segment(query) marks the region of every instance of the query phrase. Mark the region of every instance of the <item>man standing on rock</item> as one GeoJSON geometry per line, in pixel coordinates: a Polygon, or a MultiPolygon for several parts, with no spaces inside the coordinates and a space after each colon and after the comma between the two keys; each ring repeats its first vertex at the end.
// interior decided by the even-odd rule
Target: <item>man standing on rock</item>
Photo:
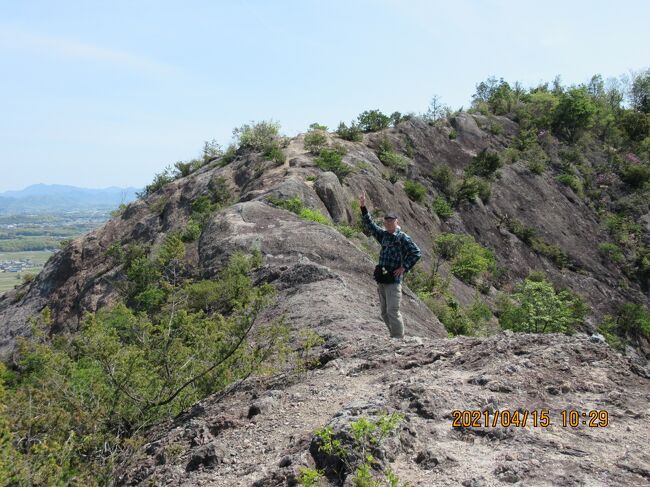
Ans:
{"type": "Polygon", "coordinates": [[[375,267],[374,277],[378,284],[378,291],[380,299],[382,317],[389,331],[392,338],[404,338],[404,325],[400,310],[400,306],[402,290],[401,285],[401,277],[414,266],[421,256],[421,251],[408,235],[400,230],[397,214],[387,213],[384,217],[384,228],[379,227],[373,220],[366,207],[366,196],[364,191],[360,196],[360,204],[364,225],[381,245],[379,264],[375,267]]]}

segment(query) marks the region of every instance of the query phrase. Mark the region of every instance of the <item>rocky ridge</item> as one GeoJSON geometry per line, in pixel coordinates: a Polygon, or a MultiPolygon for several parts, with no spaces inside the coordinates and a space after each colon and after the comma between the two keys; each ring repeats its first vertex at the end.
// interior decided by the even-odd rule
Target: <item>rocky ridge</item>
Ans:
{"type": "MultiPolygon", "coordinates": [[[[288,141],[285,164],[279,166],[255,153],[241,151],[233,162],[223,167],[215,162],[128,206],[123,214],[56,253],[35,280],[0,297],[0,355],[11,355],[17,336],[30,336],[29,320],[48,305],[54,321],[53,333],[74,332],[84,313],[118,302],[123,274],[109,254],[110,246],[139,242],[151,243],[154,254],[169,233],[186,227],[194,200],[213,191],[223,177],[235,200],[209,217],[198,240],[186,245],[187,263],[193,276],[208,279],[216,275],[235,251],[261,250],[265,264],[254,273],[256,283],[269,282],[278,290],[278,300],[262,319],[285,315],[293,329],[309,328],[327,339],[321,367],[297,377],[252,378],[220,395],[207,399],[185,414],[149,433],[149,443],[120,474],[123,485],[294,485],[298,466],[322,466],[312,443],[314,430],[330,424],[342,433],[353,418],[385,410],[402,412],[405,422],[382,456],[410,485],[641,485],[650,481],[650,462],[646,454],[649,388],[647,364],[643,356],[623,357],[591,334],[597,322],[618,303],[634,300],[649,305],[648,297],[615,266],[602,260],[594,243],[608,238],[592,209],[569,188],[558,184],[551,171],[535,176],[520,161],[500,169],[489,202],[462,206],[452,218],[442,222],[429,207],[436,190],[429,177],[434,167],[447,166],[459,175],[483,148],[504,150],[518,131],[517,125],[506,118],[461,114],[446,124],[433,127],[420,120],[410,120],[382,133],[366,134],[361,144],[337,140],[348,149],[344,161],[356,170],[341,183],[334,173],[320,171],[299,136],[288,141]],[[582,296],[592,310],[583,336],[498,334],[484,338],[446,338],[446,332],[431,310],[405,286],[402,308],[409,342],[392,342],[384,337],[368,250],[378,249],[371,239],[348,239],[332,227],[307,221],[266,201],[266,197],[299,198],[309,207],[320,211],[334,222],[351,223],[354,217],[352,203],[364,189],[373,208],[392,209],[400,214],[403,228],[423,250],[422,269],[432,266],[432,238],[442,232],[465,232],[493,250],[505,271],[506,288],[533,270],[543,270],[556,285],[570,288],[582,296]],[[517,410],[549,409],[553,427],[453,428],[450,414],[453,409],[517,410]],[[405,177],[422,182],[430,192],[423,204],[410,201],[400,180],[393,184],[375,152],[385,135],[399,153],[411,152],[405,177]],[[534,252],[502,223],[510,217],[536,229],[544,240],[559,245],[572,264],[560,269],[551,260],[534,252]],[[611,425],[599,428],[558,426],[561,409],[609,411],[611,425]],[[498,136],[486,129],[489,123],[499,123],[502,129],[498,136]]],[[[451,276],[450,288],[462,305],[472,303],[476,289],[451,276]]],[[[483,297],[492,306],[499,290],[492,286],[483,297]]],[[[558,147],[545,147],[552,157],[558,147]]]]}
{"type": "MultiPolygon", "coordinates": [[[[446,165],[459,175],[481,149],[503,150],[517,133],[517,125],[508,118],[461,114],[445,125],[435,128],[416,118],[380,133],[365,134],[363,143],[335,140],[348,150],[343,160],[356,170],[341,183],[333,173],[320,171],[303,144],[303,134],[291,139],[284,151],[288,159],[279,167],[259,154],[243,151],[231,164],[222,167],[216,162],[169,184],[147,198],[130,204],[124,213],[102,227],[78,239],[53,257],[34,281],[0,297],[0,355],[6,356],[13,348],[15,337],[30,335],[29,319],[48,305],[52,311],[56,331],[74,330],[83,314],[119,300],[120,269],[106,252],[111,246],[139,242],[152,243],[154,252],[169,232],[183,229],[189,218],[192,200],[211,193],[222,177],[238,202],[212,215],[199,240],[187,246],[188,265],[194,275],[210,279],[224,264],[224,259],[238,250],[260,249],[267,258],[264,273],[275,277],[298,265],[324,266],[349,284],[347,289],[368,297],[376,292],[369,277],[372,261],[366,249],[378,247],[370,238],[361,249],[358,241],[350,241],[331,228],[303,220],[266,202],[268,196],[283,198],[300,197],[306,206],[318,210],[335,222],[349,223],[354,218],[352,204],[363,189],[367,192],[371,208],[391,209],[400,213],[403,228],[423,250],[420,268],[429,268],[432,261],[432,238],[443,231],[468,233],[495,252],[498,264],[505,269],[504,281],[512,283],[525,277],[532,270],[543,270],[555,285],[572,289],[585,299],[593,312],[588,321],[591,328],[620,302],[631,301],[649,304],[648,296],[614,265],[603,260],[593,242],[607,241],[608,235],[591,208],[569,188],[556,182],[552,170],[536,176],[519,162],[501,168],[489,202],[462,206],[452,218],[443,222],[429,207],[437,191],[429,177],[434,168],[446,165]],[[411,153],[405,177],[422,182],[430,193],[421,204],[409,200],[402,182],[391,183],[385,166],[379,161],[375,151],[385,136],[397,151],[411,153]],[[533,251],[503,224],[505,218],[513,218],[536,230],[542,239],[559,246],[572,264],[560,269],[550,259],[533,251]],[[496,136],[487,130],[488,123],[500,123],[502,133],[496,136]],[[452,128],[458,135],[453,141],[448,136],[452,128]]],[[[438,336],[443,330],[433,315],[413,297],[419,315],[413,326],[432,326],[438,336]]],[[[451,289],[462,304],[472,303],[476,290],[452,276],[451,289]]],[[[484,298],[491,304],[498,291],[492,287],[484,298]]],[[[314,321],[324,316],[319,307],[314,307],[314,321]]],[[[550,146],[545,149],[553,156],[559,148],[550,146]]],[[[356,317],[358,312],[346,310],[344,315],[356,317]]],[[[312,287],[328,284],[327,278],[312,287]]],[[[302,283],[297,283],[294,290],[302,290],[302,283]]]]}

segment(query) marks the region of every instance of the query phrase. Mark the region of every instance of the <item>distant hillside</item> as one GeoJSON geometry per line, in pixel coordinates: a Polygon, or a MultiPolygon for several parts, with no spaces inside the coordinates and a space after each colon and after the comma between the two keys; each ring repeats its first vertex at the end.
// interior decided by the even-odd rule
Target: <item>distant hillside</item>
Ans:
{"type": "Polygon", "coordinates": [[[128,203],[135,200],[138,189],[131,187],[126,188],[110,187],[101,189],[83,188],[65,185],[35,184],[21,190],[0,193],[0,213],[15,213],[64,210],[87,209],[91,208],[104,209],[112,209],[123,203],[128,203]]]}

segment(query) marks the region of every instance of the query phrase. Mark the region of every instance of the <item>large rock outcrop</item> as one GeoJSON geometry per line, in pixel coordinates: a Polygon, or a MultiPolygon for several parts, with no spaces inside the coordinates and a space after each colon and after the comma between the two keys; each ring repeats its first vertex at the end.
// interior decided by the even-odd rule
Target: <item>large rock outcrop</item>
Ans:
{"type": "MultiPolygon", "coordinates": [[[[150,441],[119,475],[119,485],[166,485],[230,487],[295,486],[301,468],[336,468],[336,461],[319,451],[314,431],[329,425],[343,442],[351,422],[363,417],[373,419],[383,412],[403,414],[404,418],[395,435],[375,455],[412,487],[455,486],[619,486],[644,485],[650,480],[650,456],[647,451],[650,431],[647,427],[650,377],[632,361],[621,357],[598,338],[505,333],[486,338],[418,339],[398,344],[383,337],[362,337],[354,343],[330,344],[326,350],[329,361],[322,367],[298,376],[249,381],[202,402],[191,410],[149,432],[150,441]],[[453,426],[454,411],[480,411],[481,426],[453,426]],[[520,412],[519,426],[494,421],[495,413],[520,412]],[[589,411],[606,411],[608,426],[596,414],[589,411]],[[541,411],[548,411],[548,426],[542,420],[541,411]],[[489,412],[489,426],[485,426],[484,410],[489,412]],[[212,452],[199,469],[195,466],[206,458],[206,451],[212,452]],[[570,422],[578,413],[577,426],[570,426],[570,422]]],[[[341,485],[336,478],[331,478],[320,485],[341,485]]]]}
{"type": "MultiPolygon", "coordinates": [[[[369,279],[372,263],[364,249],[378,248],[371,238],[360,249],[358,240],[348,240],[331,228],[305,221],[266,202],[267,195],[282,199],[298,197],[310,208],[316,209],[338,224],[353,221],[352,201],[365,189],[372,208],[390,209],[400,214],[403,229],[413,237],[424,253],[420,268],[428,268],[432,263],[431,244],[434,236],[443,231],[466,232],[494,251],[509,287],[533,270],[543,270],[556,285],[569,288],[581,295],[593,311],[588,324],[592,327],[619,303],[633,301],[649,304],[648,297],[613,264],[604,262],[595,243],[608,238],[594,211],[570,189],[558,183],[551,172],[536,176],[519,163],[503,166],[493,184],[490,202],[462,206],[454,217],[444,223],[430,208],[437,191],[430,177],[433,168],[448,165],[459,176],[481,149],[505,149],[517,132],[516,124],[505,118],[460,114],[447,125],[433,127],[418,119],[401,123],[397,128],[365,135],[362,144],[338,140],[348,151],[343,160],[355,170],[341,184],[333,173],[319,171],[312,155],[304,149],[302,135],[292,139],[284,150],[288,161],[279,166],[255,153],[243,153],[224,168],[215,163],[171,183],[146,199],[132,203],[122,215],[77,240],[51,258],[36,280],[0,297],[0,355],[6,356],[13,348],[16,337],[30,335],[29,319],[49,305],[55,322],[54,331],[74,330],[83,314],[119,300],[120,271],[107,253],[112,244],[124,246],[133,241],[158,246],[170,231],[183,229],[188,222],[192,202],[201,195],[212,195],[219,181],[225,181],[238,204],[213,215],[198,243],[188,245],[188,259],[195,276],[213,276],[233,249],[256,245],[268,254],[267,275],[274,276],[301,262],[324,266],[337,278],[311,283],[297,283],[292,292],[300,295],[304,286],[311,286],[311,292],[328,301],[336,312],[352,321],[374,315],[374,283],[369,279]],[[407,176],[424,184],[430,192],[420,204],[409,199],[400,180],[391,183],[388,169],[379,161],[375,151],[386,137],[397,151],[410,154],[407,176]],[[571,264],[563,269],[519,240],[502,222],[508,217],[534,229],[543,240],[559,247],[571,264]],[[501,127],[496,136],[487,129],[496,123],[501,127]],[[455,140],[448,138],[453,125],[458,134],[455,140]],[[366,306],[365,312],[349,308],[366,306]]],[[[417,330],[427,325],[435,336],[443,332],[434,316],[407,289],[406,316],[417,330]]],[[[463,305],[474,300],[475,290],[452,277],[451,288],[463,305]]],[[[493,288],[483,299],[492,304],[497,291],[493,288]]],[[[315,314],[311,322],[319,322],[323,316],[315,314]]]]}

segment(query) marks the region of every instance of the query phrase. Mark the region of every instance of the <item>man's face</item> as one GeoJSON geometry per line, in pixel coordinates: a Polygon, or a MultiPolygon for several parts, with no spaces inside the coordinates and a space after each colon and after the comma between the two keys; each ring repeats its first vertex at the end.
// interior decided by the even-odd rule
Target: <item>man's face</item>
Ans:
{"type": "Polygon", "coordinates": [[[398,224],[398,219],[391,219],[385,218],[384,221],[384,226],[387,232],[392,234],[393,233],[394,233],[398,224]]]}

